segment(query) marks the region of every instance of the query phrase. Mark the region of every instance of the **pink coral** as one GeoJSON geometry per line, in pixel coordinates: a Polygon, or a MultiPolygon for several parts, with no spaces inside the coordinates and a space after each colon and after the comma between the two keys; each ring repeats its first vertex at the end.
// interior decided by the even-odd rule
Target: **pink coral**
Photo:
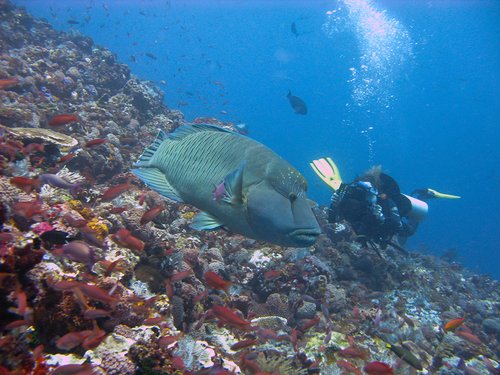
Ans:
{"type": "Polygon", "coordinates": [[[50,231],[54,229],[54,228],[50,223],[46,222],[40,222],[32,228],[33,232],[37,234],[38,235],[40,235],[48,231],[50,231]]]}

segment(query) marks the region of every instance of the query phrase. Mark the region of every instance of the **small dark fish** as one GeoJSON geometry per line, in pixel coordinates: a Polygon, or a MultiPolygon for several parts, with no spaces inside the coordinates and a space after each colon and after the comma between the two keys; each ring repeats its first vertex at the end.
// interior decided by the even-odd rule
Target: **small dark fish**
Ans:
{"type": "Polygon", "coordinates": [[[407,349],[403,347],[399,346],[392,345],[388,343],[387,342],[386,347],[395,353],[395,354],[417,370],[423,370],[423,367],[420,360],[412,353],[407,349]]]}
{"type": "Polygon", "coordinates": [[[82,241],[72,241],[61,248],[53,251],[52,253],[60,256],[64,256],[68,258],[73,261],[85,264],[92,265],[96,262],[96,255],[94,249],[82,241]]]}
{"type": "Polygon", "coordinates": [[[62,245],[67,244],[76,239],[68,233],[63,231],[55,230],[51,230],[45,232],[38,237],[43,241],[44,247],[49,248],[55,245],[62,245]]]}
{"type": "Polygon", "coordinates": [[[157,60],[157,57],[153,54],[149,52],[146,52],[145,55],[146,56],[154,60],[157,60]]]}
{"type": "Polygon", "coordinates": [[[292,22],[291,27],[291,31],[293,35],[294,33],[295,37],[297,37],[299,36],[299,34],[296,27],[296,23],[294,22],[292,22]]]}
{"type": "Polygon", "coordinates": [[[300,98],[296,96],[292,95],[291,91],[289,90],[287,97],[292,107],[296,114],[306,115],[308,111],[306,103],[300,98]]]}
{"type": "Polygon", "coordinates": [[[71,25],[75,25],[80,24],[80,22],[75,20],[68,20],[67,23],[71,25]]]}

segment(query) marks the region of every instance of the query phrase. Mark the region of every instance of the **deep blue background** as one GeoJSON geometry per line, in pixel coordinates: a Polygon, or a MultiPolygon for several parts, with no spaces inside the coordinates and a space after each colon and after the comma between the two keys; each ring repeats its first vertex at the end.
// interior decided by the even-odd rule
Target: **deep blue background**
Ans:
{"type": "Polygon", "coordinates": [[[500,277],[500,259],[498,230],[500,181],[498,148],[500,117],[499,80],[500,54],[500,1],[374,1],[367,3],[390,18],[397,20],[409,32],[412,54],[389,78],[395,81],[385,94],[393,96],[387,109],[374,98],[359,106],[352,100],[351,67],[360,67],[360,47],[353,27],[329,36],[321,29],[327,20],[327,12],[343,2],[331,1],[209,1],[147,1],[81,1],[15,0],[16,4],[25,5],[33,15],[46,18],[59,30],[79,30],[116,53],[121,61],[130,65],[134,75],[157,82],[164,90],[168,107],[181,109],[189,121],[201,115],[249,124],[251,136],[271,147],[297,167],[309,181],[311,197],[321,204],[328,204],[330,192],[308,167],[309,160],[330,154],[337,163],[345,180],[350,180],[374,164],[380,164],[399,181],[403,191],[409,193],[414,188],[428,186],[444,192],[461,195],[462,199],[454,201],[432,201],[428,218],[406,245],[410,249],[439,254],[450,248],[456,249],[462,262],[471,269],[500,277]],[[294,115],[286,98],[288,89],[305,100],[310,108],[307,116],[294,115]],[[290,24],[295,21],[300,34],[297,38],[291,33],[290,24]],[[81,23],[73,26],[66,22],[71,18],[81,23]],[[155,54],[156,60],[146,56],[146,52],[155,54]]]}

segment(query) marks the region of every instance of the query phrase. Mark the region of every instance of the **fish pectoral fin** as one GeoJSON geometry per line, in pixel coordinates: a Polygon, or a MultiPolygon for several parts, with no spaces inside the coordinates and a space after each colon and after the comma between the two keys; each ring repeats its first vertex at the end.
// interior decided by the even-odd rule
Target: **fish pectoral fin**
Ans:
{"type": "Polygon", "coordinates": [[[238,203],[242,203],[243,199],[242,185],[243,179],[243,171],[247,161],[243,161],[237,169],[227,175],[224,179],[225,196],[222,200],[230,204],[238,203]]]}
{"type": "Polygon", "coordinates": [[[212,230],[217,228],[223,226],[223,223],[222,223],[216,218],[208,213],[204,212],[201,212],[195,216],[191,224],[190,225],[191,228],[197,230],[212,230]]]}
{"type": "Polygon", "coordinates": [[[167,180],[165,175],[157,168],[150,167],[152,168],[142,168],[132,169],[131,172],[141,179],[147,186],[154,190],[158,192],[162,195],[178,202],[183,202],[183,200],[180,196],[178,192],[173,188],[167,180]]]}

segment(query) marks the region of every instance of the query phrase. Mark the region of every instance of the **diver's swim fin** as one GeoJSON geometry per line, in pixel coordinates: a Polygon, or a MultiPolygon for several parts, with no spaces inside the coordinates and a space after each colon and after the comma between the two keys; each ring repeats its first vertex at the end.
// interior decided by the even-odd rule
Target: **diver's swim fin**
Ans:
{"type": "Polygon", "coordinates": [[[435,198],[448,199],[457,199],[461,198],[460,196],[442,193],[430,188],[427,188],[428,192],[435,198]]]}
{"type": "Polygon", "coordinates": [[[342,182],[342,179],[338,168],[330,157],[322,158],[313,161],[310,165],[315,172],[328,186],[334,190],[338,190],[342,182]]]}

